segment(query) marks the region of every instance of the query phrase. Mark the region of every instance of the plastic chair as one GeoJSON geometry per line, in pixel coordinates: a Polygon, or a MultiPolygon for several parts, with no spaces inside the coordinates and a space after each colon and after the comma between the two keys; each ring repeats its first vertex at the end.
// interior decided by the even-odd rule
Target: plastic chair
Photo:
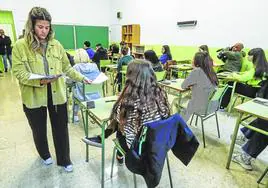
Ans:
{"type": "Polygon", "coordinates": [[[203,143],[204,149],[205,147],[205,140],[204,125],[204,121],[208,119],[213,116],[215,116],[216,120],[217,130],[218,134],[218,138],[220,138],[220,134],[218,120],[217,112],[220,106],[222,98],[228,87],[228,85],[223,86],[225,87],[220,87],[215,90],[209,97],[208,103],[207,104],[205,113],[201,114],[197,113],[193,113],[193,114],[190,121],[190,126],[192,123],[193,117],[196,116],[196,120],[195,125],[197,125],[198,120],[199,116],[201,120],[202,131],[203,143]],[[212,112],[210,112],[210,104],[214,103],[212,102],[218,102],[217,108],[212,112]]]}
{"type": "Polygon", "coordinates": [[[100,60],[100,64],[101,70],[103,67],[106,71],[106,65],[110,65],[112,63],[111,60],[100,60]]]}
{"type": "Polygon", "coordinates": [[[166,73],[166,71],[162,71],[160,72],[155,72],[155,73],[157,80],[157,81],[161,81],[165,79],[166,73]]]}
{"type": "MultiPolygon", "coordinates": [[[[74,87],[79,87],[79,85],[82,85],[82,100],[78,98],[75,96],[73,96],[74,101],[73,99],[74,104],[77,103],[79,104],[79,102],[87,101],[86,99],[86,95],[91,93],[95,93],[97,92],[102,96],[100,97],[104,97],[105,96],[104,87],[104,83],[98,84],[86,84],[82,83],[78,82],[80,83],[76,83],[74,87]]],[[[74,106],[73,104],[73,109],[72,122],[74,122],[74,106]]]]}
{"type": "MultiPolygon", "coordinates": [[[[117,138],[116,138],[114,139],[113,140],[113,141],[115,145],[113,151],[112,164],[110,177],[112,178],[113,174],[113,170],[114,164],[115,159],[116,151],[119,151],[124,157],[126,153],[121,146],[117,138]]],[[[133,173],[134,185],[135,188],[137,187],[136,175],[133,173]]]]}
{"type": "MultiPolygon", "coordinates": [[[[115,159],[116,151],[119,151],[124,157],[126,153],[121,146],[118,139],[116,138],[114,139],[113,140],[113,141],[115,145],[113,151],[112,164],[110,177],[112,178],[113,174],[114,161],[115,159]]],[[[167,152],[166,159],[167,165],[169,177],[170,183],[170,187],[173,188],[172,178],[171,175],[170,166],[169,161],[168,154],[167,152]]],[[[142,130],[142,131],[140,139],[141,140],[140,143],[140,148],[139,146],[140,150],[139,153],[141,153],[141,146],[143,142],[145,142],[147,130],[147,128],[143,129],[142,130]]],[[[137,187],[136,176],[133,172],[134,186],[135,188],[137,187]]]]}

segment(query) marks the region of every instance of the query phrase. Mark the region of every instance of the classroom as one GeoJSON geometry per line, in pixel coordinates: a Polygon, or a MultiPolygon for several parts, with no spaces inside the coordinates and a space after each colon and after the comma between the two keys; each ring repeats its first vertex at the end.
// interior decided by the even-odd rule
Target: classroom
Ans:
{"type": "Polygon", "coordinates": [[[52,187],[69,188],[99,187],[104,188],[125,188],[129,187],[142,188],[196,188],[268,188],[268,37],[268,27],[265,22],[267,1],[231,0],[222,1],[168,0],[164,1],[154,0],[64,0],[44,0],[36,1],[2,0],[0,5],[0,188],[48,188],[52,187]]]}

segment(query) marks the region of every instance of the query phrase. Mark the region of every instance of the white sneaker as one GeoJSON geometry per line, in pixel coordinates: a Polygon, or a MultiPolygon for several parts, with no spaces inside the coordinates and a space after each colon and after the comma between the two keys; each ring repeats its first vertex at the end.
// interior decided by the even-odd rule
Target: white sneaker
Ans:
{"type": "MultiPolygon", "coordinates": [[[[244,136],[244,135],[241,134],[237,135],[237,136],[235,144],[240,145],[238,146],[242,146],[246,143],[244,142],[247,142],[248,139],[244,136]]],[[[230,138],[232,140],[233,135],[231,135],[230,138]]]]}
{"type": "Polygon", "coordinates": [[[78,116],[74,116],[74,122],[79,122],[79,117],[78,116]]]}
{"type": "Polygon", "coordinates": [[[250,171],[253,170],[251,163],[250,157],[249,159],[246,159],[246,157],[243,157],[243,154],[239,153],[237,154],[236,154],[232,157],[232,161],[239,164],[240,165],[245,169],[250,171]]]}
{"type": "Polygon", "coordinates": [[[70,165],[64,166],[64,170],[67,172],[72,172],[73,170],[73,165],[71,163],[70,165]]]}
{"type": "Polygon", "coordinates": [[[53,163],[53,161],[51,157],[47,158],[49,159],[43,160],[43,164],[48,165],[54,164],[53,163]]]}

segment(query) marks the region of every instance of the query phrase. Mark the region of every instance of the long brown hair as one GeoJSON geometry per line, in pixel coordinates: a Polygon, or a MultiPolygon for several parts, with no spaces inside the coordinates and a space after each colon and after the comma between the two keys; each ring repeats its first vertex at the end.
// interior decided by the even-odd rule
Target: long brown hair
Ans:
{"type": "Polygon", "coordinates": [[[204,72],[207,76],[213,85],[218,85],[218,81],[216,73],[214,71],[212,66],[210,62],[209,56],[207,52],[197,52],[195,55],[194,59],[194,63],[195,67],[200,67],[204,72]]]}
{"type": "MultiPolygon", "coordinates": [[[[160,112],[164,111],[170,113],[170,111],[166,93],[161,89],[157,83],[156,76],[149,62],[144,60],[133,60],[128,66],[126,76],[126,83],[124,88],[119,98],[114,106],[113,113],[116,113],[116,108],[120,105],[119,129],[123,132],[126,120],[130,112],[134,110],[135,101],[140,100],[140,105],[138,106],[137,115],[138,123],[134,125],[140,125],[140,120],[142,112],[144,106],[151,105],[151,104],[156,105],[160,112]],[[160,108],[160,104],[164,104],[165,108],[166,109],[160,108]]],[[[138,127],[135,127],[135,130],[138,130],[138,127]]],[[[111,118],[114,118],[112,113],[111,118]]]]}
{"type": "Polygon", "coordinates": [[[48,34],[47,39],[48,41],[53,39],[54,35],[54,33],[52,29],[51,24],[52,19],[50,14],[49,13],[45,8],[39,7],[33,7],[30,12],[29,12],[27,21],[25,27],[25,34],[24,36],[29,46],[35,51],[39,49],[40,47],[40,42],[36,35],[35,34],[34,28],[36,23],[36,20],[45,20],[49,22],[50,24],[50,30],[48,34]]]}

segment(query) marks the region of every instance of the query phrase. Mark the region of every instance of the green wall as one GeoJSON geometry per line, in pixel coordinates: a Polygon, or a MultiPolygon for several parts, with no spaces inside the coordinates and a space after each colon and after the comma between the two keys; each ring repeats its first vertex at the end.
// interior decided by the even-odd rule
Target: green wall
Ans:
{"type": "MultiPolygon", "coordinates": [[[[170,48],[173,59],[178,61],[185,60],[192,60],[194,56],[194,55],[198,50],[198,46],[179,46],[171,45],[170,48]]],[[[159,57],[161,54],[162,45],[145,45],[145,50],[154,50],[159,57]]],[[[213,48],[209,48],[210,54],[216,64],[221,62],[222,61],[217,58],[217,52],[216,52],[220,47],[211,47],[213,48]]],[[[247,53],[250,49],[246,48],[243,50],[247,53]]],[[[266,56],[268,59],[268,50],[265,50],[266,56]]]]}

